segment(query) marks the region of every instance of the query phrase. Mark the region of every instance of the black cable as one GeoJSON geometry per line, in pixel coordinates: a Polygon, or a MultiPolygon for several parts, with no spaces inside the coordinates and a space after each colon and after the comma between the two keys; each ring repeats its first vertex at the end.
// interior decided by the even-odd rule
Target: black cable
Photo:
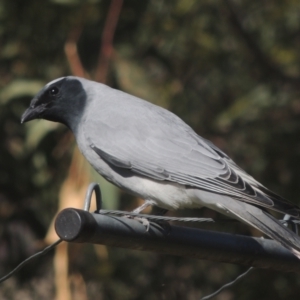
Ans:
{"type": "Polygon", "coordinates": [[[243,278],[251,271],[255,268],[254,267],[250,267],[248,270],[240,275],[234,280],[228,283],[223,285],[223,286],[213,293],[202,298],[199,300],[206,300],[211,299],[215,296],[217,295],[224,290],[224,289],[229,287],[233,285],[243,278]]]}
{"type": "Polygon", "coordinates": [[[36,253],[33,255],[29,257],[22,262],[14,269],[6,275],[1,278],[0,279],[0,283],[4,282],[6,280],[12,276],[15,273],[23,267],[29,262],[33,259],[41,256],[46,254],[47,253],[60,243],[64,240],[62,240],[60,239],[55,242],[41,251],[36,253]]]}

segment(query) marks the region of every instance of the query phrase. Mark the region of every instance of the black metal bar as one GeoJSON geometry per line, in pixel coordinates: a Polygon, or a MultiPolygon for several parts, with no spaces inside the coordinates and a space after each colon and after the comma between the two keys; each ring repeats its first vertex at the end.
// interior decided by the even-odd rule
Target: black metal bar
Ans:
{"type": "Polygon", "coordinates": [[[183,256],[191,258],[203,259],[221,262],[238,264],[260,268],[265,268],[284,271],[291,271],[300,273],[300,260],[297,258],[288,250],[275,241],[267,239],[262,239],[203,230],[166,224],[167,225],[161,225],[151,222],[148,232],[143,224],[138,221],[124,217],[117,217],[98,214],[72,208],[68,208],[60,212],[55,221],[55,229],[60,238],[66,241],[71,242],[100,244],[133,249],[151,251],[167,254],[183,256]]]}

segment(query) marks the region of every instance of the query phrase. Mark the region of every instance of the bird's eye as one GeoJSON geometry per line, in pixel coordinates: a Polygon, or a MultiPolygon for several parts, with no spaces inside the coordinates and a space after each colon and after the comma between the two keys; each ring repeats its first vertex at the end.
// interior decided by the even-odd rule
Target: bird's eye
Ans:
{"type": "Polygon", "coordinates": [[[59,93],[59,89],[58,88],[54,86],[55,87],[51,87],[48,91],[48,94],[51,96],[55,96],[59,93]]]}

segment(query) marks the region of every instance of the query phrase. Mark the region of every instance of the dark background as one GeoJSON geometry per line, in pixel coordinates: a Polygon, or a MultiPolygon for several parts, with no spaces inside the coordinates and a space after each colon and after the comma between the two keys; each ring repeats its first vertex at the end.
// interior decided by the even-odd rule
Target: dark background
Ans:
{"type": "MultiPolygon", "coordinates": [[[[211,140],[234,159],[240,166],[273,191],[298,204],[300,168],[300,2],[296,0],[277,1],[273,0],[231,0],[225,1],[207,0],[145,1],[56,0],[51,1],[29,0],[1,0],[0,6],[0,275],[4,275],[25,258],[41,249],[55,240],[51,221],[57,211],[66,206],[82,207],[85,189],[90,181],[95,180],[101,183],[106,208],[119,209],[131,209],[140,204],[141,199],[133,199],[105,182],[93,173],[78,153],[73,137],[63,126],[45,121],[36,121],[21,126],[20,117],[33,95],[46,83],[58,77],[73,74],[97,80],[165,107],[179,115],[201,135],[211,140]]],[[[63,245],[52,253],[33,262],[0,286],[0,299],[162,299],[198,299],[215,290],[244,271],[246,267],[98,246],[63,245]]],[[[295,274],[256,269],[238,284],[219,295],[216,299],[299,299],[300,277],[295,274]]],[[[245,226],[231,225],[226,229],[222,224],[222,230],[259,235],[256,231],[245,226]]],[[[205,210],[176,213],[182,215],[202,215],[215,217],[216,213],[205,210]]]]}

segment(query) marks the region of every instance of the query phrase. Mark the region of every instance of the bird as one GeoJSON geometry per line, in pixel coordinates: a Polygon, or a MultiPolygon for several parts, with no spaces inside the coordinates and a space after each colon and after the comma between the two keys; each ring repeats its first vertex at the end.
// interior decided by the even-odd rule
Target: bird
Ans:
{"type": "Polygon", "coordinates": [[[300,259],[300,237],[272,215],[269,211],[276,211],[298,219],[300,218],[300,208],[268,189],[243,170],[226,154],[210,141],[201,137],[179,117],[170,111],[139,98],[97,82],[74,76],[66,76],[54,80],[45,85],[35,96],[21,118],[21,123],[36,119],[43,119],[64,124],[73,132],[79,149],[94,169],[107,180],[122,189],[145,200],[144,204],[133,211],[138,213],[148,206],[156,206],[163,209],[170,210],[207,207],[227,216],[238,220],[257,229],[269,237],[277,241],[300,259]]]}

